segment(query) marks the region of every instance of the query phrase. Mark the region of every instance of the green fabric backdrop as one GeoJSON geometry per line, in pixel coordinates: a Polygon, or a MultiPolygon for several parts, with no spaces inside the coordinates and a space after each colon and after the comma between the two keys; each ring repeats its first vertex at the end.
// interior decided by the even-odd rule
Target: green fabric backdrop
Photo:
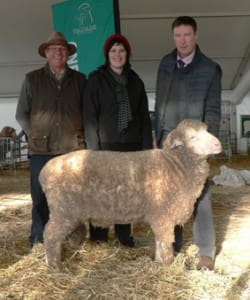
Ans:
{"type": "Polygon", "coordinates": [[[52,12],[54,28],[55,31],[61,31],[66,37],[69,42],[75,44],[77,48],[77,53],[69,58],[68,64],[72,68],[80,71],[88,75],[93,70],[104,62],[103,45],[107,37],[120,30],[117,27],[119,17],[118,6],[118,2],[113,0],[69,0],[61,3],[52,5],[52,12]]]}

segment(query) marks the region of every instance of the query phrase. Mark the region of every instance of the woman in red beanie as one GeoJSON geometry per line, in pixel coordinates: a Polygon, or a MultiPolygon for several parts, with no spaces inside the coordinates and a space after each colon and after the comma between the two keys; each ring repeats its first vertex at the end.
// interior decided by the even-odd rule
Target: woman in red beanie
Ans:
{"type": "MultiPolygon", "coordinates": [[[[136,151],[152,148],[152,131],[148,108],[148,101],[143,82],[140,78],[130,67],[129,59],[131,54],[131,47],[129,42],[125,36],[120,34],[112,34],[106,41],[104,45],[105,64],[90,74],[88,82],[85,90],[84,101],[84,118],[85,138],[88,149],[98,150],[127,151],[136,151]]],[[[134,247],[134,240],[131,234],[131,224],[115,224],[115,233],[121,244],[130,247],[134,247]]],[[[90,223],[90,238],[95,241],[108,241],[108,228],[95,227],[90,223]]]]}

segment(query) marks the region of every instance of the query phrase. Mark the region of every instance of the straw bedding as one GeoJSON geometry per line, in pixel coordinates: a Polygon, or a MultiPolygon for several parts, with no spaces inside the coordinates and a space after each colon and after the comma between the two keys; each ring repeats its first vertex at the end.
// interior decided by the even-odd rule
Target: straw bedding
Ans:
{"type": "MultiPolygon", "coordinates": [[[[153,261],[154,251],[154,245],[153,236],[149,227],[142,223],[134,224],[134,235],[140,243],[136,249],[128,249],[120,246],[112,236],[109,243],[97,245],[88,240],[78,249],[72,249],[66,242],[63,249],[63,264],[64,268],[62,273],[54,273],[48,270],[45,260],[43,245],[36,246],[31,252],[28,248],[28,238],[30,227],[30,203],[28,169],[23,168],[16,171],[1,171],[0,177],[0,299],[75,299],[162,299],[195,300],[206,299],[245,300],[250,299],[250,245],[249,240],[250,216],[250,185],[239,188],[227,188],[213,185],[212,190],[214,217],[217,239],[217,247],[218,251],[214,271],[197,271],[195,267],[198,261],[197,256],[197,249],[192,243],[192,221],[185,225],[185,243],[182,251],[175,259],[172,265],[166,266],[153,261]]],[[[217,173],[222,163],[233,168],[250,169],[250,159],[247,155],[243,157],[235,157],[229,162],[218,160],[211,162],[211,176],[217,173]]]]}

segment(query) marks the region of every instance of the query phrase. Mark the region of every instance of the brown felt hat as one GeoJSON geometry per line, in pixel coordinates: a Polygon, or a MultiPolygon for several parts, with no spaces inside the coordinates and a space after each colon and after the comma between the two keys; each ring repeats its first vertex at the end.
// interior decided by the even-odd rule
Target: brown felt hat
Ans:
{"type": "Polygon", "coordinates": [[[66,39],[64,35],[60,32],[53,32],[49,37],[47,41],[41,44],[38,49],[38,53],[43,57],[46,57],[45,52],[46,49],[51,45],[62,45],[67,47],[69,54],[69,56],[73,55],[76,51],[76,47],[72,44],[69,44],[66,39]]]}

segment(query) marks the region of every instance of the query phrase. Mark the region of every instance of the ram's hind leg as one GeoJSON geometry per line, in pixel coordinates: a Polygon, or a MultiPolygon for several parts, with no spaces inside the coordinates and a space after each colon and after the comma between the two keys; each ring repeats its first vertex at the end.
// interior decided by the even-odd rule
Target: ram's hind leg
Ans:
{"type": "Polygon", "coordinates": [[[64,220],[60,220],[50,217],[50,219],[47,224],[45,228],[44,235],[44,242],[46,255],[46,259],[49,266],[54,269],[59,271],[61,268],[61,258],[62,244],[66,237],[72,232],[74,228],[74,224],[71,224],[71,222],[64,220]]]}
{"type": "Polygon", "coordinates": [[[75,248],[78,248],[83,242],[87,234],[87,230],[85,224],[81,224],[68,236],[68,240],[70,245],[75,248]]]}

